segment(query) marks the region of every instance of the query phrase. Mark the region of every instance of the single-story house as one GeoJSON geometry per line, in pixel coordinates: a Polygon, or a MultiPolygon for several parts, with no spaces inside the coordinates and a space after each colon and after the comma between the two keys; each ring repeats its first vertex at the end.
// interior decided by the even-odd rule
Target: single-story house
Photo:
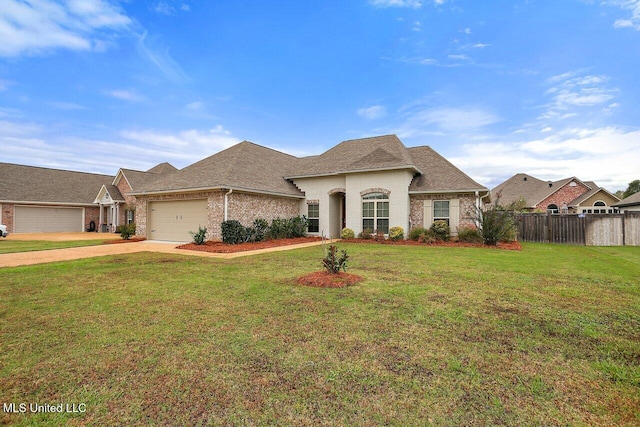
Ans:
{"type": "MultiPolygon", "coordinates": [[[[394,134],[345,141],[317,156],[298,157],[245,141],[179,170],[166,162],[145,172],[120,168],[115,177],[0,163],[2,219],[11,232],[56,231],[79,231],[89,229],[92,221],[99,231],[113,232],[118,225],[136,222],[136,236],[157,240],[191,241],[190,232],[206,226],[209,239],[221,239],[221,222],[234,219],[249,227],[257,217],[268,220],[304,215],[310,219],[309,234],[338,238],[343,227],[351,228],[356,234],[366,229],[388,234],[390,227],[401,226],[405,231],[418,226],[428,227],[436,220],[447,220],[454,236],[460,226],[474,226],[472,215],[489,197],[489,190],[476,182],[428,146],[407,148],[394,134]],[[23,225],[23,206],[76,209],[80,218],[67,227],[23,225]]],[[[47,224],[56,212],[39,210],[35,223],[47,224]]]]}
{"type": "Polygon", "coordinates": [[[234,219],[249,227],[256,218],[270,219],[306,215],[311,221],[309,234],[338,238],[343,227],[351,228],[356,234],[366,229],[388,233],[390,227],[401,226],[406,231],[415,226],[429,227],[434,221],[440,219],[448,221],[454,236],[461,225],[474,225],[470,214],[489,193],[488,189],[473,180],[428,146],[406,148],[395,134],[345,141],[319,155],[300,158],[245,141],[182,169],[148,182],[129,194],[136,197],[135,218],[138,235],[153,239],[182,241],[190,239],[189,231],[197,231],[199,226],[207,226],[209,239],[219,239],[222,221],[234,219]]]}
{"type": "Polygon", "coordinates": [[[538,211],[554,213],[618,213],[618,208],[614,205],[620,200],[615,195],[591,181],[583,181],[575,177],[571,177],[556,181],[545,181],[523,173],[518,173],[497,186],[491,190],[492,200],[498,200],[501,205],[505,206],[515,203],[523,203],[525,211],[538,211]]]}
{"type": "Polygon", "coordinates": [[[622,212],[629,211],[633,211],[637,212],[640,211],[640,192],[637,192],[626,198],[621,200],[612,206],[618,209],[622,212]]]}

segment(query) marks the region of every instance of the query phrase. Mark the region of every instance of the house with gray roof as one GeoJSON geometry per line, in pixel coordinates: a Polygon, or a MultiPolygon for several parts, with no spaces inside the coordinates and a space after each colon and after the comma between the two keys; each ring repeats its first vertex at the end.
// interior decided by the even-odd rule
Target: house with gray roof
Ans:
{"type": "Polygon", "coordinates": [[[136,222],[136,235],[150,239],[182,242],[191,240],[190,232],[206,226],[209,239],[221,239],[221,222],[234,219],[249,227],[257,217],[268,220],[305,215],[310,219],[309,234],[338,238],[343,227],[351,228],[357,234],[366,229],[387,234],[392,226],[401,226],[406,231],[415,226],[429,227],[435,220],[447,220],[454,236],[460,226],[473,225],[471,214],[489,194],[489,190],[472,179],[428,146],[407,148],[395,134],[344,141],[323,153],[315,156],[297,157],[246,141],[242,142],[179,170],[165,162],[145,172],[121,168],[114,177],[15,165],[0,165],[3,219],[10,227],[10,232],[47,231],[80,231],[94,228],[103,232],[114,232],[119,225],[136,222]],[[35,222],[46,224],[56,209],[77,208],[76,215],[82,217],[63,227],[22,227],[26,205],[51,209],[38,211],[35,222]],[[31,168],[28,174],[19,168],[31,168]]]}
{"type": "Polygon", "coordinates": [[[524,210],[557,213],[616,213],[619,209],[614,205],[620,200],[615,195],[591,181],[583,181],[575,177],[566,178],[556,181],[545,181],[524,173],[518,173],[497,186],[491,190],[492,200],[498,200],[501,205],[505,206],[515,203],[524,203],[524,210]]]}
{"type": "Polygon", "coordinates": [[[627,212],[625,211],[634,212],[640,212],[640,192],[637,192],[613,205],[613,206],[617,208],[622,212],[627,212]]]}
{"type": "Polygon", "coordinates": [[[190,240],[189,231],[197,231],[200,226],[207,227],[209,239],[219,239],[222,221],[234,219],[249,227],[256,218],[271,219],[305,215],[310,219],[309,234],[338,237],[342,228],[347,227],[358,233],[366,229],[387,233],[390,227],[399,226],[406,230],[416,226],[428,227],[437,219],[448,221],[454,235],[460,226],[474,224],[469,215],[488,193],[488,189],[473,180],[428,146],[408,148],[394,135],[344,141],[320,155],[299,158],[246,141],[240,143],[180,170],[148,182],[128,194],[135,196],[135,218],[138,235],[152,239],[181,241],[190,240]]]}

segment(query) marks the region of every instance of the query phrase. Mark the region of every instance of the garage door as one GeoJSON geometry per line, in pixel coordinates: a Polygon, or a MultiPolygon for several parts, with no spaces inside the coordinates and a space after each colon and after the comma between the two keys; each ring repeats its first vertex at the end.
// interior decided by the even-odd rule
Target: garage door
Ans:
{"type": "Polygon", "coordinates": [[[84,228],[83,219],[83,208],[44,207],[24,206],[15,206],[14,227],[16,233],[59,232],[82,232],[84,228]]]}
{"type": "Polygon", "coordinates": [[[200,226],[207,227],[207,199],[200,200],[174,201],[167,201],[151,202],[149,209],[149,239],[182,242],[192,241],[192,237],[189,232],[197,232],[200,226]]]}

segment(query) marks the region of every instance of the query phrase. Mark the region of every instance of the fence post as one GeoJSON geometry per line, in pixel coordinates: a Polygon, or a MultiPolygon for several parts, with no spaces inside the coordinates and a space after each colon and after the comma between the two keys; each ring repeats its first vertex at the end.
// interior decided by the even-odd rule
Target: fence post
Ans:
{"type": "Polygon", "coordinates": [[[627,211],[625,211],[622,217],[622,245],[625,246],[626,244],[626,234],[625,236],[626,230],[626,221],[628,216],[627,215],[627,211]]]}
{"type": "Polygon", "coordinates": [[[551,243],[553,242],[552,220],[551,214],[552,213],[548,211],[547,214],[547,224],[548,234],[547,232],[548,238],[548,242],[551,243]]]}

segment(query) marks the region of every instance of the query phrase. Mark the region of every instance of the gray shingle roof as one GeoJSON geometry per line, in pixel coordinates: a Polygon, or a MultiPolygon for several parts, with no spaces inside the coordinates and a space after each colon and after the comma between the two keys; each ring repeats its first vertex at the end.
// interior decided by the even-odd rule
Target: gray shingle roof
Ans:
{"type": "Polygon", "coordinates": [[[615,204],[613,206],[619,207],[623,207],[636,205],[640,205],[640,192],[637,192],[615,204]]]}
{"type": "Polygon", "coordinates": [[[422,146],[409,148],[408,150],[415,164],[423,173],[415,177],[409,187],[409,192],[468,191],[487,191],[488,189],[475,181],[443,157],[428,146],[422,146]]]}
{"type": "Polygon", "coordinates": [[[300,159],[290,155],[245,141],[229,148],[182,169],[156,178],[135,189],[132,194],[197,190],[204,189],[233,188],[288,196],[303,197],[303,193],[283,177],[296,169],[300,159]]]}
{"type": "Polygon", "coordinates": [[[6,201],[77,204],[92,204],[102,185],[111,185],[114,176],[62,170],[5,163],[0,163],[0,202],[6,201]]]}
{"type": "Polygon", "coordinates": [[[408,150],[395,134],[375,137],[344,141],[320,155],[309,158],[303,159],[298,170],[287,178],[333,175],[344,173],[375,170],[380,169],[396,169],[405,168],[417,170],[413,160],[408,150]]]}

